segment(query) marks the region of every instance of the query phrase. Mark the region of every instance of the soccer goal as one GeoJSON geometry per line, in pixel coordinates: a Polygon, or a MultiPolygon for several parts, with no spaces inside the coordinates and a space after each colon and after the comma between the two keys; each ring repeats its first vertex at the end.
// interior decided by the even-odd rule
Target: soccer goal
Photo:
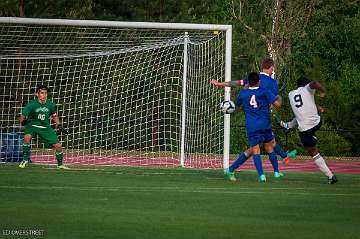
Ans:
{"type": "MultiPolygon", "coordinates": [[[[232,29],[230,25],[215,25],[168,23],[128,22],[20,18],[10,18],[0,17],[0,114],[1,134],[10,133],[21,133],[17,119],[22,107],[33,98],[36,86],[45,83],[50,89],[49,97],[57,104],[59,116],[69,134],[60,136],[65,154],[65,164],[149,166],[211,168],[228,166],[230,116],[221,114],[219,103],[230,98],[230,89],[222,90],[210,85],[209,80],[230,81],[231,63],[231,47],[232,29]]],[[[40,141],[33,141],[31,160],[36,163],[56,163],[52,153],[40,141]]]]}

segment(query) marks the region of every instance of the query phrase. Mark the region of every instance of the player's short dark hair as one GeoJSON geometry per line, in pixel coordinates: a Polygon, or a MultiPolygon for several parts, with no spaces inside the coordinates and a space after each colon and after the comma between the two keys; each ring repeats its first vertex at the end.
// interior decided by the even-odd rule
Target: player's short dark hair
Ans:
{"type": "Polygon", "coordinates": [[[268,57],[267,57],[263,59],[261,67],[263,68],[261,69],[268,69],[273,66],[274,66],[274,62],[273,59],[272,59],[268,57]]]}
{"type": "Polygon", "coordinates": [[[247,78],[250,87],[256,86],[258,83],[260,79],[259,76],[260,75],[256,72],[250,72],[247,77],[248,79],[247,78]]]}
{"type": "Polygon", "coordinates": [[[42,90],[47,90],[45,91],[49,92],[49,88],[47,86],[43,85],[39,85],[38,87],[37,85],[36,92],[37,93],[41,92],[39,91],[42,90]]]}
{"type": "Polygon", "coordinates": [[[300,87],[301,87],[305,86],[311,82],[312,81],[307,78],[303,76],[299,77],[301,78],[298,78],[297,82],[297,86],[300,87]]]}

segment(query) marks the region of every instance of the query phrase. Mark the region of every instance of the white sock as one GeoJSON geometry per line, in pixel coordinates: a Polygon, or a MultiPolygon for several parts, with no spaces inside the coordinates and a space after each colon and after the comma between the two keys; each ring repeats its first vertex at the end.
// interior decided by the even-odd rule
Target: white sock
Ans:
{"type": "Polygon", "coordinates": [[[333,174],[329,168],[328,167],[325,161],[321,155],[319,154],[318,154],[313,157],[315,164],[319,167],[320,171],[321,171],[327,176],[329,177],[327,178],[332,178],[333,174]]]}

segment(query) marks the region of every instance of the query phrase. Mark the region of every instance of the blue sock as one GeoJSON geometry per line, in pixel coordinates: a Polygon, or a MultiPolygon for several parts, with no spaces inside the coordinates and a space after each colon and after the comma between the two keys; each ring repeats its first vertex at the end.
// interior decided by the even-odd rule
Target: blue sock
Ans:
{"type": "Polygon", "coordinates": [[[253,156],[253,160],[257,171],[259,176],[263,174],[264,174],[262,164],[261,158],[260,154],[254,154],[253,156]]]}
{"type": "Polygon", "coordinates": [[[279,172],[279,169],[277,157],[275,152],[273,150],[273,152],[269,154],[269,159],[273,167],[274,171],[275,172],[279,172]]]}
{"type": "Polygon", "coordinates": [[[238,158],[238,159],[235,160],[229,168],[229,171],[232,172],[233,172],[244,163],[247,159],[247,157],[244,152],[240,154],[238,158]]]}
{"type": "Polygon", "coordinates": [[[276,144],[275,149],[274,147],[274,152],[282,158],[286,158],[287,157],[287,153],[283,150],[279,144],[276,144]]]}

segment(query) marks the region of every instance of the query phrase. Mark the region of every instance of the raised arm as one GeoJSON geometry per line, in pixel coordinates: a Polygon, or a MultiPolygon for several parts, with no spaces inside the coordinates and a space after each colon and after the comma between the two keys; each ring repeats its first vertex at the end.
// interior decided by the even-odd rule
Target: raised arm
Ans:
{"type": "Polygon", "coordinates": [[[216,80],[211,80],[210,83],[217,87],[222,87],[220,88],[227,87],[233,87],[244,86],[245,84],[245,80],[242,79],[240,80],[225,82],[220,82],[216,80]]]}

